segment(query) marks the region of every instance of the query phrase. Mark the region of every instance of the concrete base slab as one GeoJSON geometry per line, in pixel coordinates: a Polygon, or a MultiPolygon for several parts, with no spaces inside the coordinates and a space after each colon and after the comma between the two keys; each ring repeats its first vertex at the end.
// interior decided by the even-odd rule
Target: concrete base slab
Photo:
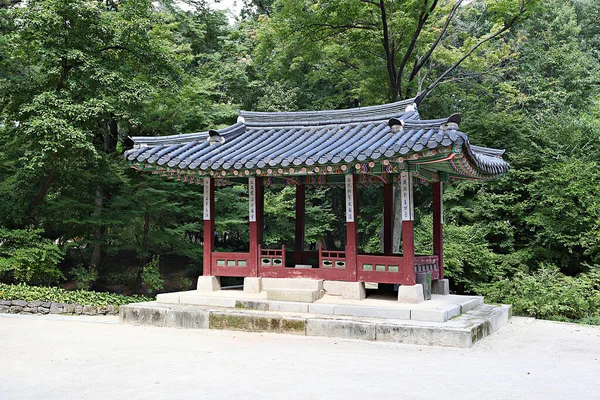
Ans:
{"type": "Polygon", "coordinates": [[[219,291],[221,288],[220,281],[220,277],[212,276],[199,276],[197,284],[197,290],[201,292],[210,292],[219,291]]]}
{"type": "MultiPolygon", "coordinates": [[[[334,315],[318,315],[301,313],[248,310],[239,307],[235,309],[203,306],[192,306],[180,304],[163,304],[156,302],[147,302],[127,305],[120,307],[120,322],[125,324],[161,326],[201,329],[219,329],[282,333],[312,336],[322,336],[426,345],[469,347],[506,324],[511,314],[511,306],[481,304],[472,310],[446,322],[429,322],[373,317],[354,317],[334,315]]],[[[335,307],[330,307],[335,312],[335,307]]]]}
{"type": "Polygon", "coordinates": [[[262,278],[262,290],[267,291],[271,290],[286,289],[302,290],[321,291],[323,290],[323,280],[310,279],[296,278],[262,278]]]}
{"type": "Polygon", "coordinates": [[[432,281],[432,294],[443,295],[449,295],[449,280],[447,279],[443,279],[439,280],[436,280],[432,281]]]}
{"type": "Polygon", "coordinates": [[[262,290],[262,278],[258,277],[245,277],[244,280],[243,289],[245,293],[256,294],[260,293],[262,290]]]}
{"type": "MultiPolygon", "coordinates": [[[[388,318],[419,321],[443,322],[472,309],[483,303],[483,297],[478,296],[440,295],[432,295],[432,300],[417,304],[398,303],[393,296],[378,294],[372,294],[361,300],[346,299],[341,296],[325,295],[312,303],[300,301],[290,301],[288,296],[285,301],[269,299],[265,291],[258,293],[249,293],[239,290],[229,290],[225,291],[207,292],[190,291],[161,294],[157,295],[157,301],[161,303],[174,304],[185,304],[220,307],[240,308],[254,310],[288,312],[307,312],[312,314],[339,315],[363,317],[388,318]]],[[[307,300],[313,300],[311,295],[307,300]]]]}
{"type": "Polygon", "coordinates": [[[287,289],[271,289],[267,291],[267,299],[269,300],[284,301],[293,302],[312,303],[322,297],[324,291],[320,290],[309,290],[287,289]]]}
{"type": "Polygon", "coordinates": [[[361,282],[353,282],[331,281],[323,281],[323,288],[327,294],[331,295],[340,296],[345,299],[360,300],[366,298],[365,283],[361,282]]]}
{"type": "Polygon", "coordinates": [[[425,301],[423,290],[423,285],[421,284],[410,285],[401,285],[398,290],[398,301],[402,303],[417,304],[421,303],[425,301]]]}

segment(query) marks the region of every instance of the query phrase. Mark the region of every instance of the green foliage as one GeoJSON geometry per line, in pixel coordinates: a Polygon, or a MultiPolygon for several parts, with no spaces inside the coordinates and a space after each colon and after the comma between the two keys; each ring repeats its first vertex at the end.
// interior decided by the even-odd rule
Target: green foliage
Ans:
{"type": "Polygon", "coordinates": [[[162,290],[164,287],[164,279],[161,278],[160,271],[159,267],[160,257],[156,255],[152,257],[152,260],[147,263],[143,266],[142,275],[142,284],[147,287],[149,292],[154,292],[162,290]]]}
{"type": "Polygon", "coordinates": [[[78,265],[70,271],[70,275],[76,282],[78,289],[89,290],[92,285],[98,278],[98,272],[92,265],[89,269],[82,265],[78,265]]]}
{"type": "Polygon", "coordinates": [[[49,239],[42,237],[43,230],[29,228],[21,230],[10,230],[0,226],[0,273],[12,280],[19,282],[38,284],[47,284],[55,282],[64,277],[58,266],[64,256],[63,252],[49,239]]]}
{"type": "Polygon", "coordinates": [[[511,279],[505,279],[481,286],[480,291],[484,293],[488,302],[494,302],[512,304],[514,312],[518,315],[547,319],[563,320],[566,318],[570,320],[579,320],[593,322],[600,318],[600,276],[598,272],[570,277],[563,274],[556,267],[543,265],[533,274],[518,273],[511,279]]]}
{"type": "Polygon", "coordinates": [[[103,306],[112,305],[117,307],[122,305],[153,300],[152,298],[141,296],[125,296],[102,292],[85,291],[85,290],[68,291],[55,287],[43,287],[29,286],[25,284],[20,284],[12,285],[0,283],[0,300],[18,300],[31,301],[58,302],[68,304],[76,303],[82,305],[103,306]]]}

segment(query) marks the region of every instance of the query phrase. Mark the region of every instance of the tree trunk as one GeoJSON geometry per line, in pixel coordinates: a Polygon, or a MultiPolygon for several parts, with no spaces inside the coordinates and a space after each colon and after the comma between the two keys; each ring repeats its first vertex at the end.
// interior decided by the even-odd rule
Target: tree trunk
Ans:
{"type": "MultiPolygon", "coordinates": [[[[99,264],[101,259],[102,249],[101,241],[102,235],[102,228],[98,225],[95,230],[94,239],[94,244],[92,253],[90,261],[90,266],[97,268],[99,264]]],[[[94,216],[99,217],[102,212],[103,202],[104,198],[103,194],[100,189],[96,189],[95,201],[95,207],[94,216]]]]}
{"type": "Polygon", "coordinates": [[[26,215],[30,216],[35,208],[39,206],[43,201],[49,189],[55,178],[56,168],[51,168],[51,169],[48,175],[38,193],[38,194],[27,210],[26,215]]]}

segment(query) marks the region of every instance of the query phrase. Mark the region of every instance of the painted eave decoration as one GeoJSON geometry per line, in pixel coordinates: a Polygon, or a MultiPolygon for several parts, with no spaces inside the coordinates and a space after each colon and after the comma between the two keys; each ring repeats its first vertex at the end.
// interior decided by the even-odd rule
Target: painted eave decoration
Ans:
{"type": "Polygon", "coordinates": [[[200,177],[230,178],[252,176],[280,177],[334,175],[353,173],[372,175],[391,174],[409,170],[414,172],[424,181],[467,179],[498,179],[505,175],[510,165],[501,158],[505,151],[471,145],[466,134],[459,130],[460,119],[458,115],[436,120],[421,120],[417,108],[418,97],[389,104],[340,110],[289,112],[258,112],[240,111],[237,123],[221,130],[159,137],[133,137],[134,147],[124,153],[133,168],[180,179],[192,183],[200,183],[200,177]]]}

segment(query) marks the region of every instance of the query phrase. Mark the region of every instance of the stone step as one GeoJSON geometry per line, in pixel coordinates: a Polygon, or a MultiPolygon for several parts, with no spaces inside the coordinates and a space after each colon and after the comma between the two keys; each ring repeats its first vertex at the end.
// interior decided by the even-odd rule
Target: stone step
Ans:
{"type": "Polygon", "coordinates": [[[270,289],[266,290],[267,294],[267,300],[282,301],[292,302],[311,303],[319,299],[323,296],[324,292],[323,290],[312,290],[290,289],[270,289]]]}
{"type": "Polygon", "coordinates": [[[281,313],[277,312],[221,308],[175,304],[164,304],[156,302],[132,304],[120,307],[120,322],[126,324],[159,326],[184,328],[232,330],[294,334],[309,336],[320,336],[391,342],[422,345],[431,345],[461,347],[470,347],[475,343],[496,331],[507,323],[512,311],[511,306],[482,304],[469,311],[446,322],[429,322],[375,318],[315,315],[299,313],[281,313]]]}
{"type": "Polygon", "coordinates": [[[268,291],[270,290],[287,289],[304,290],[319,291],[323,290],[323,280],[310,279],[298,278],[262,278],[262,290],[268,291]]]}

